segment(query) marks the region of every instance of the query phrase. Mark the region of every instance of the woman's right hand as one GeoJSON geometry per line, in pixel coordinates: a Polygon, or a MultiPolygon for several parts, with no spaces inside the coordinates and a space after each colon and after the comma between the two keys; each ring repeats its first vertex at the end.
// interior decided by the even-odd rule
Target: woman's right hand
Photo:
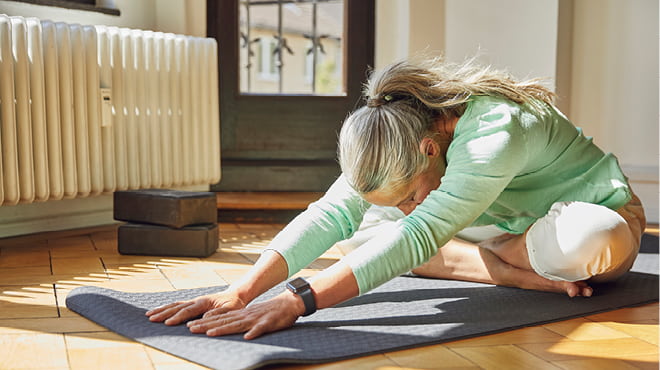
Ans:
{"type": "Polygon", "coordinates": [[[152,309],[145,314],[153,322],[163,322],[167,325],[177,325],[186,321],[200,316],[207,317],[222,314],[227,312],[244,308],[247,304],[240,299],[237,295],[231,292],[224,291],[219,293],[201,296],[187,301],[181,301],[172,303],[152,309]]]}

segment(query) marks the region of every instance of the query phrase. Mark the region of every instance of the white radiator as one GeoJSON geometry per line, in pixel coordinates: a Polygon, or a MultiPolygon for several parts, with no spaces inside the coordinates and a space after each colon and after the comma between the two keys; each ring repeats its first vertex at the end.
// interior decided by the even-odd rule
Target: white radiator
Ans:
{"type": "Polygon", "coordinates": [[[220,146],[217,63],[217,45],[214,39],[102,26],[86,26],[0,15],[0,205],[6,205],[87,196],[129,189],[174,187],[211,184],[220,181],[220,146]]]}

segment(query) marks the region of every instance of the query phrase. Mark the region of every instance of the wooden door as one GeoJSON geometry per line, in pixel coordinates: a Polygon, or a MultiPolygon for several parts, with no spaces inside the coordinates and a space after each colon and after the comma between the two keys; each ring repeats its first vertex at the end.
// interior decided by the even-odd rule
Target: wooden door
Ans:
{"type": "Polygon", "coordinates": [[[222,171],[222,180],[211,189],[218,191],[324,191],[340,173],[336,157],[338,133],[344,118],[361,104],[360,94],[369,67],[373,65],[374,51],[374,0],[345,0],[344,11],[344,33],[343,74],[345,91],[337,95],[241,93],[239,85],[239,0],[208,0],[207,5],[207,23],[208,35],[218,41],[219,59],[222,171]]]}

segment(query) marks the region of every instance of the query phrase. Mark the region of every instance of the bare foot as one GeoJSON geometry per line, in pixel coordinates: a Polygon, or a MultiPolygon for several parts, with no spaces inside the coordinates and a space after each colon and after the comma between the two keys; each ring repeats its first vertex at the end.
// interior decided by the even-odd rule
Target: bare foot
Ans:
{"type": "Polygon", "coordinates": [[[586,297],[590,297],[594,291],[590,288],[585,281],[570,282],[566,281],[559,281],[547,279],[539,275],[531,269],[523,269],[502,261],[496,254],[486,248],[481,248],[480,253],[495,284],[524,289],[560,293],[564,293],[571,297],[581,296],[586,297]]]}
{"type": "Polygon", "coordinates": [[[571,297],[581,296],[586,297],[590,297],[593,293],[593,289],[584,281],[578,281],[576,282],[562,282],[565,288],[566,293],[571,297]]]}
{"type": "Polygon", "coordinates": [[[520,268],[504,261],[491,250],[457,239],[453,239],[440,249],[437,254],[424,264],[411,271],[423,277],[479,282],[524,289],[566,294],[570,297],[582,296],[587,297],[592,296],[593,290],[583,281],[573,282],[549,280],[539,275],[531,269],[520,268]]]}

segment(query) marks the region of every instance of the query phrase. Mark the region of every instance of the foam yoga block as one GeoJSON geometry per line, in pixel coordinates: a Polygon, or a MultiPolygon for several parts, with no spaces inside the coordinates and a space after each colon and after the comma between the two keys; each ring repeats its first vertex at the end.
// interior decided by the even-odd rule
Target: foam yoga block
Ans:
{"type": "Polygon", "coordinates": [[[159,189],[147,189],[149,190],[119,191],[114,193],[114,219],[122,221],[153,224],[177,228],[200,224],[213,224],[217,223],[216,195],[211,192],[194,192],[159,189]]]}
{"type": "Polygon", "coordinates": [[[200,225],[181,228],[177,229],[153,225],[128,223],[120,226],[118,230],[118,253],[126,254],[190,257],[207,257],[214,253],[218,246],[218,229],[217,224],[200,225]]]}

